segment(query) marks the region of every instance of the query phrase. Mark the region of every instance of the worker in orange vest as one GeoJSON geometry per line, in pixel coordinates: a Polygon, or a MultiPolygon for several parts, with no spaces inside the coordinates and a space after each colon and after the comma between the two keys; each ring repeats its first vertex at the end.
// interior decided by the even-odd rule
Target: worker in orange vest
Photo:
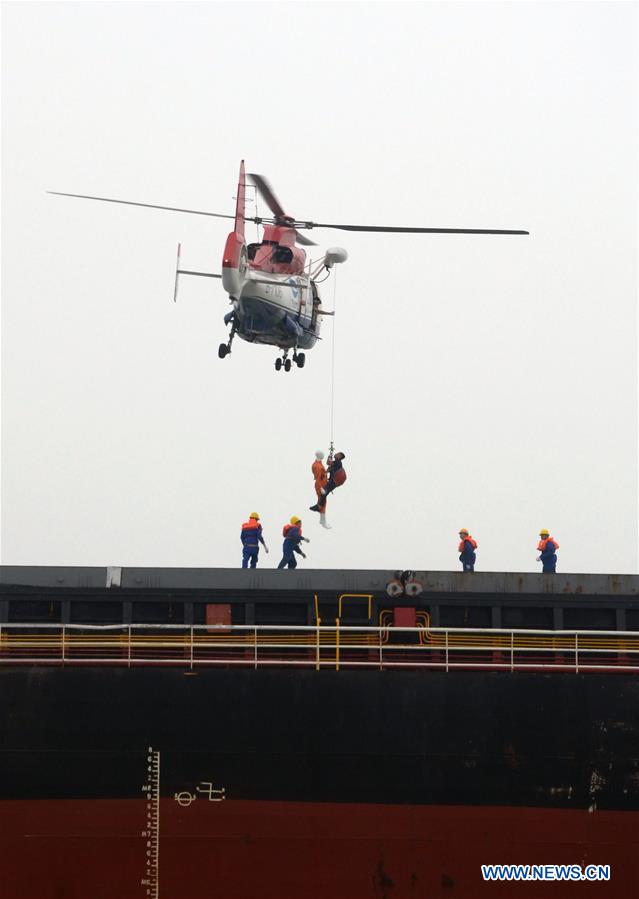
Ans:
{"type": "Polygon", "coordinates": [[[470,536],[467,529],[463,528],[459,530],[459,536],[460,540],[458,550],[460,553],[459,559],[462,563],[463,571],[474,571],[474,567],[476,560],[476,549],[478,545],[474,538],[470,536]]]}
{"type": "Polygon", "coordinates": [[[315,461],[312,465],[312,474],[313,472],[315,490],[317,497],[317,503],[310,507],[310,510],[319,512],[320,516],[320,525],[327,529],[331,529],[326,520],[326,497],[322,494],[328,483],[328,477],[326,469],[323,463],[324,455],[322,451],[318,450],[315,454],[315,461]]]}
{"type": "Polygon", "coordinates": [[[301,542],[310,542],[308,538],[302,536],[302,521],[296,516],[292,516],[289,523],[285,524],[283,528],[283,556],[278,566],[278,570],[286,568],[293,569],[297,567],[297,562],[295,558],[296,553],[305,558],[307,557],[300,547],[301,542]]]}
{"type": "Polygon", "coordinates": [[[558,543],[554,538],[549,535],[549,530],[544,528],[540,530],[539,534],[540,538],[537,548],[540,552],[537,561],[542,561],[542,573],[556,573],[556,568],[557,558],[556,551],[559,547],[558,543]]]}
{"type": "Polygon", "coordinates": [[[259,552],[259,544],[261,543],[264,547],[265,553],[269,552],[262,535],[262,528],[258,513],[253,512],[242,526],[240,538],[243,546],[242,559],[242,568],[248,568],[250,563],[250,568],[255,568],[257,564],[259,552]]]}

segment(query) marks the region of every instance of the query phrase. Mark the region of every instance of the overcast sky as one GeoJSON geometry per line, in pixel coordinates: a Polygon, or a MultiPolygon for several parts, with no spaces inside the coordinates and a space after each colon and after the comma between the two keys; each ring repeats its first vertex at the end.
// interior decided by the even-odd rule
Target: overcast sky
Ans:
{"type": "MultiPolygon", "coordinates": [[[[238,566],[240,523],[258,510],[271,552],[260,564],[278,564],[283,523],[297,513],[311,539],[306,567],[457,569],[457,530],[465,525],[479,542],[477,570],[534,571],[538,530],[547,526],[560,542],[559,571],[637,573],[637,5],[633,3],[50,3],[4,3],[2,11],[2,558],[4,564],[238,566]],[[217,359],[228,301],[219,281],[183,278],[178,305],[172,303],[176,245],[181,240],[184,267],[219,272],[228,223],[221,220],[53,197],[50,189],[232,213],[241,160],[269,178],[288,213],[320,221],[444,227],[529,229],[531,237],[314,233],[322,247],[342,245],[350,257],[337,271],[335,333],[335,442],[347,455],[348,482],[328,503],[329,533],[318,526],[310,468],[315,450],[329,446],[331,321],[303,370],[275,373],[275,349],[236,341],[231,358],[217,359]]],[[[323,285],[324,306],[333,307],[333,279],[323,285]]]]}

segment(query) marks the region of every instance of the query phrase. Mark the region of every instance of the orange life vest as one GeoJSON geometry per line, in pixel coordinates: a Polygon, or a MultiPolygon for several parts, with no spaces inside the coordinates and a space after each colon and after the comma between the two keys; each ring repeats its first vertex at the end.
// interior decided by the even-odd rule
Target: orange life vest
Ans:
{"type": "Polygon", "coordinates": [[[464,545],[466,541],[470,542],[470,543],[474,552],[478,545],[474,538],[469,535],[460,541],[458,548],[459,553],[464,551],[464,545]]]}
{"type": "Polygon", "coordinates": [[[559,548],[559,543],[552,537],[550,536],[541,540],[540,539],[537,549],[542,552],[545,551],[546,547],[549,541],[554,544],[555,550],[559,548]]]}

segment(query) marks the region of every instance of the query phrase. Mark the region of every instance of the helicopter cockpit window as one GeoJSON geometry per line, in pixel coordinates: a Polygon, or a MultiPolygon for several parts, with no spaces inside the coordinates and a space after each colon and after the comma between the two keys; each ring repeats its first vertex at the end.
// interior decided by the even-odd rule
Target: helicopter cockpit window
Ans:
{"type": "Polygon", "coordinates": [[[253,243],[248,244],[247,248],[248,260],[254,260],[257,252],[261,245],[260,243],[253,243]]]}
{"type": "Polygon", "coordinates": [[[272,259],[273,262],[277,263],[290,264],[293,260],[293,254],[291,249],[287,247],[278,247],[274,249],[272,259]]]}

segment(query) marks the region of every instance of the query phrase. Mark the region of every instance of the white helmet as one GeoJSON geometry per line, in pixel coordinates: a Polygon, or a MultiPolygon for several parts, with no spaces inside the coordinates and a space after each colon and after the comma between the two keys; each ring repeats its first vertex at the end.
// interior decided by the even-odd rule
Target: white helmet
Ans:
{"type": "Polygon", "coordinates": [[[315,451],[315,456],[317,460],[323,460],[325,455],[323,451],[319,450],[315,451]]]}

